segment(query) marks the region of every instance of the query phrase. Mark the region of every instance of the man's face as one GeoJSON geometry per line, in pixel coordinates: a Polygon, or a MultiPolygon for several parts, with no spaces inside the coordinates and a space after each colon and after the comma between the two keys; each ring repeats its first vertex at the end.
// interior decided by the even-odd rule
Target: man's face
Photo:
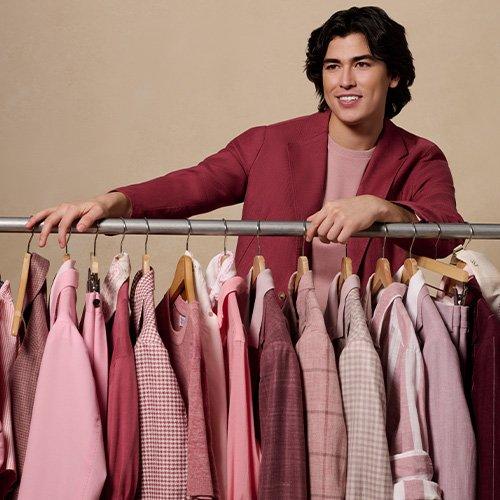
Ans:
{"type": "Polygon", "coordinates": [[[384,62],[373,58],[367,42],[365,36],[359,33],[353,33],[343,37],[335,37],[330,42],[324,59],[322,75],[325,101],[338,119],[347,125],[354,125],[383,119],[388,88],[398,86],[399,77],[391,78],[387,73],[387,67],[384,62]]]}

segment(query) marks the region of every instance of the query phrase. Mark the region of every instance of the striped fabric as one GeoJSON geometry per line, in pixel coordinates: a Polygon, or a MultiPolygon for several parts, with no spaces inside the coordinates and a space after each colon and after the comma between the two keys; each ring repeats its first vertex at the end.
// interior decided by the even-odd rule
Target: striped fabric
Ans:
{"type": "Polygon", "coordinates": [[[187,474],[187,421],[186,412],[177,381],[171,365],[169,355],[159,335],[156,324],[154,302],[154,271],[152,267],[144,276],[141,270],[136,273],[131,288],[131,306],[134,325],[138,335],[135,347],[135,354],[139,399],[140,451],[141,464],[138,491],[138,497],[144,499],[180,499],[186,497],[187,474]]]}
{"type": "Polygon", "coordinates": [[[370,336],[360,300],[360,281],[358,275],[350,275],[342,286],[340,298],[336,292],[340,273],[331,282],[325,317],[329,332],[333,338],[339,355],[339,373],[347,430],[348,444],[346,500],[368,499],[373,500],[386,500],[392,498],[393,490],[388,445],[386,435],[386,398],[381,363],[370,336]]]}
{"type": "Polygon", "coordinates": [[[300,278],[295,307],[292,300],[296,271],[289,280],[287,308],[296,308],[299,324],[291,330],[298,329],[300,337],[295,345],[302,374],[306,420],[306,433],[307,445],[309,498],[340,499],[345,498],[347,458],[347,435],[335,355],[332,343],[327,333],[322,313],[316,297],[312,273],[311,270],[300,278]]]}
{"type": "Polygon", "coordinates": [[[386,288],[382,289],[372,317],[371,315],[370,290],[373,274],[368,281],[365,297],[367,298],[365,312],[369,321],[371,335],[380,355],[384,372],[387,397],[387,435],[389,446],[394,486],[394,500],[441,499],[441,490],[433,480],[433,466],[429,453],[426,405],[424,363],[418,340],[411,320],[402,301],[408,286],[396,281],[386,288]]]}
{"type": "Polygon", "coordinates": [[[16,354],[17,342],[17,337],[12,336],[10,332],[14,315],[14,306],[11,291],[10,281],[6,280],[0,288],[0,353],[1,357],[0,378],[0,440],[3,446],[0,449],[0,493],[2,497],[10,489],[16,478],[16,462],[13,433],[10,390],[9,386],[10,378],[10,370],[16,354]]]}
{"type": "Polygon", "coordinates": [[[46,279],[49,266],[49,261],[38,254],[32,253],[26,292],[26,299],[23,311],[23,316],[25,327],[22,322],[19,337],[21,341],[17,356],[12,366],[10,388],[11,392],[14,438],[16,452],[18,480],[21,476],[25,457],[32,412],[40,366],[48,333],[48,327],[49,321],[47,303],[47,288],[46,279]]]}

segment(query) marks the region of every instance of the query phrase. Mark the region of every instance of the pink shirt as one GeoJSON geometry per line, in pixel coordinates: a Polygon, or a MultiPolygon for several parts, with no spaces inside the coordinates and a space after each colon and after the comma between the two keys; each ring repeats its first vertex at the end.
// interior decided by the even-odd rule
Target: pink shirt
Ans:
{"type": "Polygon", "coordinates": [[[241,318],[239,304],[245,303],[247,296],[247,290],[245,280],[240,277],[233,277],[222,285],[218,296],[217,313],[222,337],[226,340],[229,382],[229,404],[227,446],[227,474],[228,480],[227,499],[256,499],[258,490],[260,459],[260,451],[257,444],[255,434],[251,382],[246,339],[241,318]]]}
{"type": "MultiPolygon", "coordinates": [[[[366,166],[375,148],[367,150],[356,150],[348,149],[339,145],[328,134],[328,162],[324,203],[336,200],[355,196],[366,166]]],[[[317,299],[321,310],[325,311],[329,287],[335,275],[340,269],[341,260],[345,253],[345,246],[338,243],[323,244],[317,236],[312,243],[313,276],[317,299]]]]}
{"type": "Polygon", "coordinates": [[[78,271],[74,268],[75,260],[67,260],[61,266],[54,280],[50,295],[50,329],[40,368],[19,495],[20,500],[47,498],[64,500],[70,498],[99,499],[106,475],[106,465],[101,422],[94,378],[86,345],[76,326],[76,291],[78,284],[78,271]]]}

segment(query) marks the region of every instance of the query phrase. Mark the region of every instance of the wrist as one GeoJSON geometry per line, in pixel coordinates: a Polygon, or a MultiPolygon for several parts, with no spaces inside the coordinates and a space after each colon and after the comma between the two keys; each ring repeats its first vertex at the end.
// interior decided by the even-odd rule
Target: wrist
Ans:
{"type": "Polygon", "coordinates": [[[132,210],[132,205],[130,200],[127,196],[120,192],[116,191],[117,192],[112,192],[101,195],[94,199],[104,205],[105,217],[130,217],[132,210]]]}
{"type": "Polygon", "coordinates": [[[405,223],[418,222],[418,219],[414,213],[399,205],[383,199],[380,199],[379,210],[379,217],[377,220],[381,222],[390,222],[397,223],[395,222],[405,223]]]}

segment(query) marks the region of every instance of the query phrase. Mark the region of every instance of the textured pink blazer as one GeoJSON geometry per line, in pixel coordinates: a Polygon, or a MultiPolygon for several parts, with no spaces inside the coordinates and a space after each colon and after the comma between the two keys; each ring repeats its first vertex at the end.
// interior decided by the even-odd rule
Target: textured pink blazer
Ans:
{"type": "MultiPolygon", "coordinates": [[[[328,125],[331,111],[327,110],[273,124],[250,128],[229,142],[224,148],[201,161],[198,165],[178,170],[148,181],[114,189],[126,195],[132,202],[132,217],[169,218],[184,218],[243,202],[242,220],[304,220],[322,207],[326,182],[328,125]]],[[[434,144],[405,130],[386,120],[374,152],[366,168],[356,195],[370,194],[399,203],[414,211],[424,222],[464,222],[456,209],[453,181],[447,161],[442,151],[434,144]]],[[[289,236],[281,237],[260,237],[262,253],[273,272],[277,294],[284,300],[289,277],[296,268],[302,245],[302,237],[289,236]]],[[[352,238],[348,244],[348,253],[353,261],[353,272],[358,274],[364,286],[382,252],[382,238],[352,238]]],[[[256,235],[239,236],[236,252],[236,266],[239,276],[245,276],[257,251],[256,235]]],[[[387,240],[385,252],[394,269],[398,269],[406,256],[411,239],[387,240]]],[[[414,253],[434,256],[435,239],[416,240],[413,249],[414,253]]],[[[440,240],[438,256],[445,257],[458,244],[456,240],[440,240]]],[[[310,257],[311,247],[308,243],[306,250],[310,257]]]]}

